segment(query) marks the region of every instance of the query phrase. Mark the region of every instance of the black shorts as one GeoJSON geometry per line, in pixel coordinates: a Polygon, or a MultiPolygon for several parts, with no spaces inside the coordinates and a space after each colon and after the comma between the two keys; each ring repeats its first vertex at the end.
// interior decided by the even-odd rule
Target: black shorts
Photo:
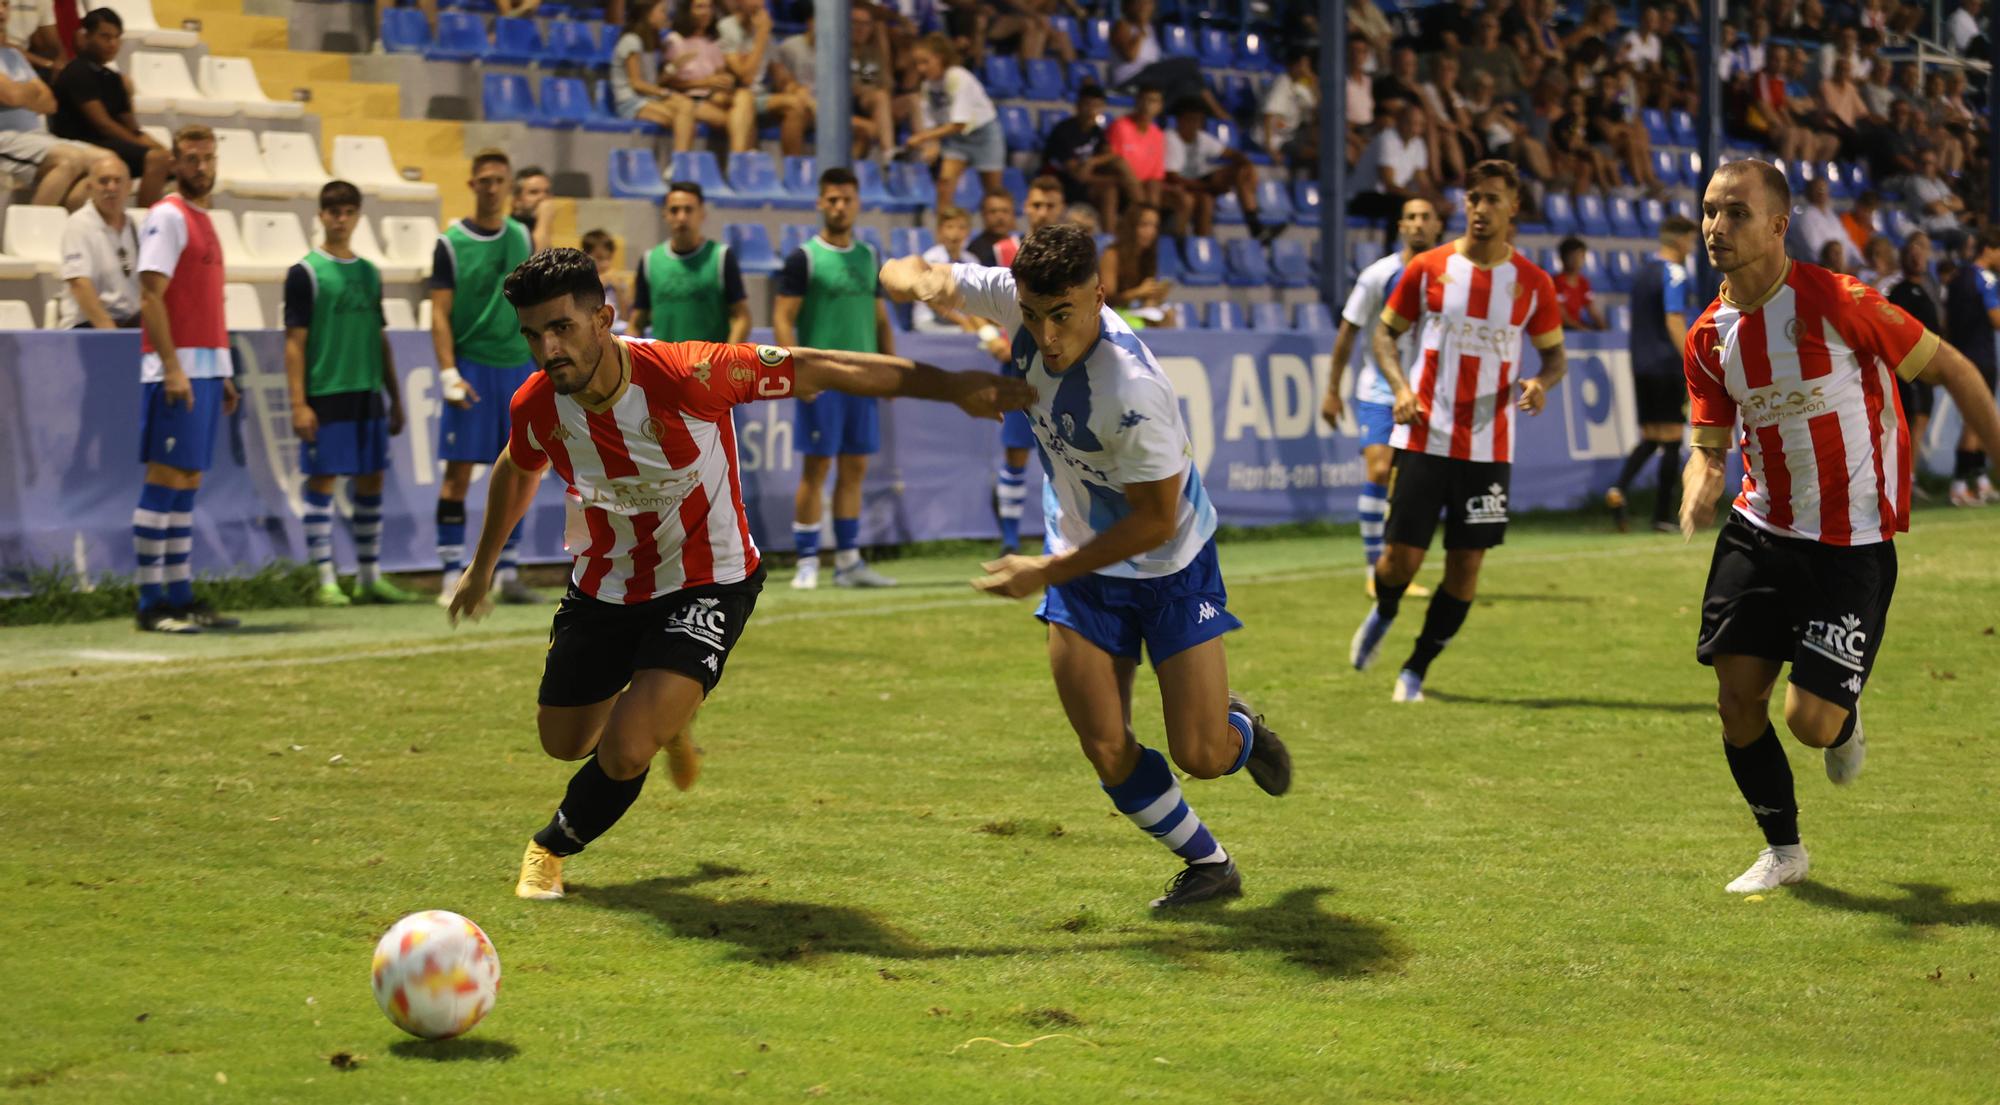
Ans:
{"type": "Polygon", "coordinates": [[[1642,425],[1659,424],[1685,424],[1686,416],[1687,391],[1685,377],[1678,374],[1636,374],[1632,376],[1638,422],[1642,425]]]}
{"type": "Polygon", "coordinates": [[[1505,537],[1511,464],[1463,460],[1396,449],[1390,475],[1385,536],[1387,542],[1428,549],[1442,513],[1445,524],[1445,549],[1486,549],[1500,545],[1505,537]]]}
{"type": "Polygon", "coordinates": [[[589,705],[607,700],[629,685],[635,671],[651,668],[672,671],[697,680],[709,694],[719,682],[730,653],[752,613],[766,574],[762,567],[744,582],[688,588],[640,604],[622,605],[590,598],[572,584],[554,616],[538,701],[544,706],[567,707],[589,705]]]}
{"type": "Polygon", "coordinates": [[[1819,697],[1852,709],[1860,696],[1880,646],[1897,575],[1897,561],[1892,541],[1848,548],[1770,534],[1732,511],[1716,542],[1704,596],[1697,659],[1711,666],[1718,655],[1747,655],[1792,665],[1789,681],[1819,697]]]}
{"type": "MultiPolygon", "coordinates": [[[[1906,420],[1931,415],[1934,408],[1935,385],[1902,379],[1897,377],[1897,387],[1906,420]]],[[[1922,443],[1913,443],[1920,449],[1922,443]]]]}
{"type": "Polygon", "coordinates": [[[146,158],[151,147],[141,143],[115,139],[109,139],[99,136],[89,139],[91,143],[102,147],[117,155],[125,164],[131,177],[136,181],[144,175],[146,158]]]}

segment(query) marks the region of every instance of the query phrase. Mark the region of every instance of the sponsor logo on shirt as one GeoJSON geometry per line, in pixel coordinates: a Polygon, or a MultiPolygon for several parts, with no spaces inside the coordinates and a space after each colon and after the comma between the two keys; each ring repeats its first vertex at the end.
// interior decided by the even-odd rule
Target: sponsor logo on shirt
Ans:
{"type": "Polygon", "coordinates": [[[575,489],[580,506],[597,508],[621,515],[664,514],[676,508],[699,484],[699,479],[693,468],[661,480],[628,477],[608,481],[603,484],[578,484],[575,489]]]}
{"type": "Polygon", "coordinates": [[[1431,315],[1443,329],[1445,337],[1459,345],[1458,352],[1465,355],[1494,355],[1506,360],[1518,356],[1521,328],[1510,325],[1498,325],[1448,314],[1431,315]]]}
{"type": "Polygon", "coordinates": [[[1824,386],[1815,386],[1809,389],[1800,387],[1787,390],[1775,387],[1754,392],[1744,399],[1740,407],[1745,425],[1755,428],[1818,413],[1828,409],[1824,386]]]}
{"type": "Polygon", "coordinates": [[[1837,621],[1809,621],[1802,639],[1803,646],[1859,674],[1863,668],[1868,635],[1860,629],[1862,623],[1858,615],[1846,614],[1837,621]]]}

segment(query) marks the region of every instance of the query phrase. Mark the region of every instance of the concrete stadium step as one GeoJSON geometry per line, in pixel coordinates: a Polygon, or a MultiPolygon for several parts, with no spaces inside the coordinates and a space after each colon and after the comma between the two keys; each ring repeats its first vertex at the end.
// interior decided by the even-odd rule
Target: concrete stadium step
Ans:
{"type": "Polygon", "coordinates": [[[211,53],[233,56],[254,49],[283,50],[289,45],[288,21],[281,17],[243,14],[241,0],[159,0],[154,6],[156,16],[163,27],[179,27],[183,20],[199,20],[201,41],[211,53]]]}

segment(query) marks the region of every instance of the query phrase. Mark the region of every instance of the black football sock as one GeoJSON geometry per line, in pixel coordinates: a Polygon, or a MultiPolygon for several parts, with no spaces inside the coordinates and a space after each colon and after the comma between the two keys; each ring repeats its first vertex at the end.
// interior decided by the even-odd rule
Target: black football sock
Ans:
{"type": "Polygon", "coordinates": [[[1739,748],[1725,741],[1725,752],[1733,777],[1770,846],[1797,845],[1800,841],[1793,777],[1786,754],[1773,726],[1768,724],[1764,732],[1753,744],[1739,748]]]}
{"type": "Polygon", "coordinates": [[[1618,477],[1613,486],[1621,491],[1629,487],[1632,481],[1660,443],[1655,441],[1642,439],[1628,455],[1624,462],[1618,477]]]}
{"type": "Polygon", "coordinates": [[[535,835],[535,841],[558,855],[572,855],[606,832],[624,815],[640,794],[647,772],[628,780],[613,780],[602,769],[595,755],[572,776],[563,800],[549,824],[535,835]]]}
{"type": "Polygon", "coordinates": [[[1470,602],[1454,597],[1441,585],[1433,594],[1427,610],[1423,626],[1411,655],[1403,667],[1421,677],[1426,675],[1429,664],[1437,657],[1462,626],[1470,609],[1470,602]]]}
{"type": "Polygon", "coordinates": [[[1829,747],[1838,748],[1846,744],[1852,737],[1858,721],[1858,702],[1856,707],[1849,710],[1836,739],[1829,747]]]}
{"type": "Polygon", "coordinates": [[[1394,619],[1398,614],[1402,597],[1409,587],[1409,583],[1393,584],[1385,582],[1377,572],[1375,576],[1376,594],[1376,608],[1378,613],[1385,621],[1394,619]]]}
{"type": "Polygon", "coordinates": [[[1658,463],[1658,483],[1659,489],[1654,511],[1654,522],[1673,522],[1677,516],[1680,498],[1682,460],[1679,447],[1671,443],[1662,443],[1658,463]]]}
{"type": "Polygon", "coordinates": [[[1265,225],[1262,220],[1260,210],[1247,209],[1242,212],[1246,228],[1250,233],[1252,237],[1262,237],[1265,225]]]}

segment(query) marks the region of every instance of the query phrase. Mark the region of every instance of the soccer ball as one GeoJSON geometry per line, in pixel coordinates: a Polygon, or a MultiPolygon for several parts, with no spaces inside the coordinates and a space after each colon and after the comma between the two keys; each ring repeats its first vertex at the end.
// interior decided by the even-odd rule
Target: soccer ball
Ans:
{"type": "Polygon", "coordinates": [[[431,910],[403,916],[379,941],[374,952],[372,971],[374,997],[387,1017],[399,1028],[420,1038],[439,1039],[460,1035],[475,1026],[493,1006],[502,973],[497,952],[485,933],[469,919],[449,911],[431,910]]]}

